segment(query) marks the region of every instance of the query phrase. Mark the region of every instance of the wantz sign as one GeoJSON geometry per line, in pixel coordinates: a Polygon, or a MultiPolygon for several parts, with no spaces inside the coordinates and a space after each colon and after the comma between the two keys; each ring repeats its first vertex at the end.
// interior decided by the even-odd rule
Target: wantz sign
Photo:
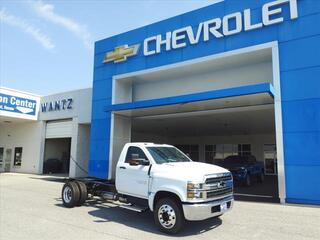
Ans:
{"type": "Polygon", "coordinates": [[[237,34],[243,31],[249,31],[258,29],[275,24],[283,23],[284,19],[283,14],[283,7],[288,4],[290,11],[290,19],[292,20],[298,18],[297,0],[279,0],[270,2],[263,5],[261,11],[261,21],[253,23],[251,15],[251,9],[246,9],[242,12],[237,12],[229,14],[221,18],[215,18],[199,23],[197,30],[195,32],[190,25],[167,33],[163,37],[161,34],[154,36],[145,39],[143,45],[143,52],[145,56],[147,56],[161,53],[164,48],[168,51],[185,47],[189,44],[193,45],[199,43],[200,40],[205,42],[215,38],[217,39],[232,35],[237,34]]]}
{"type": "Polygon", "coordinates": [[[47,102],[41,104],[41,111],[44,112],[58,111],[72,109],[73,107],[73,100],[72,98],[69,98],[60,100],[55,101],[47,102]]]}

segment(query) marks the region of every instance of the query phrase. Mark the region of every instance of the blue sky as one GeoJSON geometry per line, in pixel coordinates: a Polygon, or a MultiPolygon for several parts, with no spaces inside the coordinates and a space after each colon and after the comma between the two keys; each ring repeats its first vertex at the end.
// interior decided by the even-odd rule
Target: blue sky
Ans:
{"type": "Polygon", "coordinates": [[[215,0],[95,0],[57,0],[53,1],[45,0],[0,0],[0,86],[12,88],[37,94],[44,95],[92,86],[93,70],[93,47],[95,41],[142,26],[155,22],[214,3],[215,0]]]}

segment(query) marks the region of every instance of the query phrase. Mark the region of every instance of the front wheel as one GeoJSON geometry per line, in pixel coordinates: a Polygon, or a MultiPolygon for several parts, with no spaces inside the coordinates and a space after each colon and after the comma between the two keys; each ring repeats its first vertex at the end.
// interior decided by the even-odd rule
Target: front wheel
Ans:
{"type": "Polygon", "coordinates": [[[156,204],[154,211],[154,219],[157,226],[160,230],[161,231],[170,234],[175,234],[179,232],[182,228],[185,222],[185,220],[181,206],[177,202],[170,198],[164,198],[159,200],[156,204]]]}

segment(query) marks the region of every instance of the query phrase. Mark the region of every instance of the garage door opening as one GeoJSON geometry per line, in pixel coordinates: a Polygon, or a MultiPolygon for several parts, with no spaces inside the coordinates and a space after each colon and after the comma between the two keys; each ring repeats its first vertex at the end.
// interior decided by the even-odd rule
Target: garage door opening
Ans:
{"type": "Polygon", "coordinates": [[[220,166],[229,169],[233,174],[235,182],[235,198],[241,200],[249,200],[271,202],[279,202],[277,170],[277,162],[274,101],[272,96],[268,94],[257,94],[253,95],[212,100],[143,109],[127,110],[114,113],[114,129],[113,152],[116,156],[122,147],[121,142],[143,142],[164,143],[176,146],[194,161],[203,162],[220,166]],[[256,102],[250,106],[250,102],[256,102]]]}
{"type": "Polygon", "coordinates": [[[70,161],[71,139],[72,138],[53,138],[49,139],[46,139],[45,142],[44,161],[43,166],[43,174],[63,174],[68,175],[69,173],[70,161]]]}
{"type": "Polygon", "coordinates": [[[233,172],[235,183],[235,188],[234,188],[236,199],[271,201],[278,201],[278,189],[276,159],[276,147],[274,116],[274,108],[271,103],[270,105],[237,108],[211,111],[139,117],[133,118],[132,123],[131,140],[134,142],[145,142],[166,143],[174,145],[190,157],[192,160],[221,166],[228,169],[233,172]]]}

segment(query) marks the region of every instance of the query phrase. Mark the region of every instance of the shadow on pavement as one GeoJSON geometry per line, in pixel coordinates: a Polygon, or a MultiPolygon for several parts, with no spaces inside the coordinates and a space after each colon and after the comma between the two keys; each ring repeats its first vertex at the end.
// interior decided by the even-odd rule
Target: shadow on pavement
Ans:
{"type": "MultiPolygon", "coordinates": [[[[100,224],[110,222],[114,222],[136,229],[151,233],[164,235],[167,236],[166,234],[160,232],[154,224],[153,215],[152,211],[148,211],[141,213],[139,213],[124,209],[120,208],[118,205],[111,203],[106,203],[98,199],[93,199],[88,201],[81,207],[93,207],[96,209],[88,211],[88,214],[95,218],[94,223],[100,224]]],[[[187,236],[196,235],[209,231],[218,227],[222,224],[222,220],[219,218],[213,218],[203,221],[187,222],[183,230],[178,234],[173,236],[178,237],[183,237],[187,236]]],[[[54,204],[57,206],[62,207],[61,199],[55,199],[61,203],[54,204]]]]}
{"type": "Polygon", "coordinates": [[[51,176],[35,177],[28,177],[31,179],[40,180],[54,182],[59,182],[63,183],[67,182],[68,178],[66,177],[56,176],[52,176],[51,174],[51,176]]]}
{"type": "MultiPolygon", "coordinates": [[[[153,217],[153,213],[149,211],[141,213],[136,213],[129,210],[123,209],[119,207],[112,207],[96,206],[96,210],[89,211],[88,213],[96,218],[99,218],[99,220],[95,220],[95,222],[100,223],[110,222],[110,221],[119,223],[129,227],[141,230],[152,233],[160,234],[165,235],[159,231],[156,227],[154,223],[153,217]]],[[[215,228],[219,226],[222,222],[220,218],[215,218],[204,221],[194,222],[187,222],[185,228],[178,234],[174,236],[184,237],[185,236],[196,235],[210,230],[215,228]]]]}

